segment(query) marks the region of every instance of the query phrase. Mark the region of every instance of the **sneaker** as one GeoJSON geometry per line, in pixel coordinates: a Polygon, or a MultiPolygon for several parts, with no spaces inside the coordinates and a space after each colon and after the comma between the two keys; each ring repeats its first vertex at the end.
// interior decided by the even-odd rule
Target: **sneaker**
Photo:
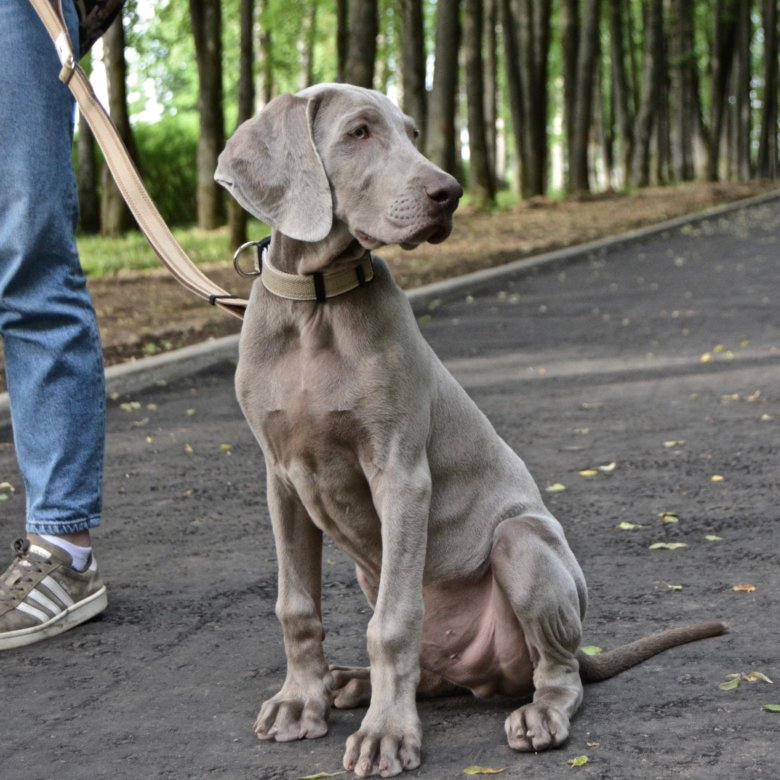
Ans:
{"type": "Polygon", "coordinates": [[[0,578],[0,650],[15,648],[34,643],[66,631],[102,612],[107,606],[106,589],[99,575],[95,559],[91,555],[88,567],[81,572],[73,570],[71,556],[59,547],[48,543],[36,535],[30,534],[27,539],[17,539],[11,547],[16,558],[0,578]]]}

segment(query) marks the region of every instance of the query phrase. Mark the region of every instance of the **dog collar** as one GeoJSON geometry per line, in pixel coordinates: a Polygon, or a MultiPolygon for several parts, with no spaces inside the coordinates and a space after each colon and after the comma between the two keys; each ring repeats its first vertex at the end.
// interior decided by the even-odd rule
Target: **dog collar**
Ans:
{"type": "Polygon", "coordinates": [[[325,302],[329,299],[346,293],[370,283],[374,277],[374,270],[371,256],[368,251],[353,265],[334,270],[302,275],[292,274],[280,271],[272,266],[267,256],[267,250],[271,240],[265,239],[259,242],[251,242],[238,250],[235,257],[236,263],[239,254],[244,248],[254,244],[257,248],[257,264],[253,272],[242,271],[236,264],[237,271],[244,276],[259,276],[265,288],[274,295],[291,300],[325,302]]]}

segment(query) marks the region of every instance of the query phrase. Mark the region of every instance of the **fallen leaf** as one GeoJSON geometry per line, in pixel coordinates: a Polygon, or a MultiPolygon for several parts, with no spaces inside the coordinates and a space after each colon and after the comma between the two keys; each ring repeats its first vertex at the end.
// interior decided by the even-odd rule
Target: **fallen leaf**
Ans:
{"type": "Polygon", "coordinates": [[[742,592],[751,593],[756,591],[756,587],[751,584],[739,584],[734,586],[733,586],[732,590],[736,592],[742,592]]]}
{"type": "Polygon", "coordinates": [[[220,444],[220,451],[227,454],[231,452],[233,448],[233,445],[228,443],[224,443],[220,444]]]}
{"type": "Polygon", "coordinates": [[[712,362],[713,358],[712,354],[708,352],[709,353],[704,353],[700,358],[700,363],[707,363],[712,362]]]}
{"type": "Polygon", "coordinates": [[[140,402],[134,401],[129,402],[125,402],[120,404],[120,408],[125,411],[130,412],[137,410],[141,408],[140,402]]]}
{"type": "Polygon", "coordinates": [[[186,454],[193,454],[194,450],[190,444],[185,444],[184,450],[186,454]]]}
{"type": "Polygon", "coordinates": [[[152,444],[154,441],[154,440],[153,436],[149,435],[148,434],[145,438],[146,443],[148,444],[152,444]]]}
{"type": "Polygon", "coordinates": [[[0,483],[0,491],[7,491],[12,493],[15,492],[15,488],[13,486],[10,482],[5,481],[5,482],[0,483]]]}
{"type": "Polygon", "coordinates": [[[586,435],[590,432],[590,428],[575,428],[573,432],[577,435],[586,435]]]}
{"type": "Polygon", "coordinates": [[[494,775],[502,773],[506,771],[506,768],[499,768],[483,767],[474,765],[476,766],[470,766],[464,769],[463,773],[467,775],[494,775]]]}
{"type": "Polygon", "coordinates": [[[155,403],[149,403],[146,405],[146,409],[150,411],[155,411],[158,409],[158,405],[155,403]]]}
{"type": "Polygon", "coordinates": [[[742,679],[748,682],[764,682],[768,683],[773,684],[773,681],[764,674],[758,671],[754,671],[746,674],[742,674],[742,679]]]}
{"type": "Polygon", "coordinates": [[[321,772],[300,777],[298,780],[322,780],[323,778],[327,778],[346,775],[348,773],[345,771],[337,771],[333,772],[321,772]]]}
{"type": "Polygon", "coordinates": [[[186,415],[189,416],[194,416],[196,413],[196,409],[192,408],[190,408],[186,410],[186,415]]]}
{"type": "Polygon", "coordinates": [[[578,472],[581,477],[588,478],[593,477],[598,475],[598,470],[594,469],[585,469],[578,472]]]}
{"type": "Polygon", "coordinates": [[[720,683],[718,687],[724,691],[733,690],[739,687],[740,683],[740,674],[730,674],[727,681],[720,683]]]}
{"type": "Polygon", "coordinates": [[[667,588],[674,591],[682,591],[683,589],[683,585],[677,584],[671,584],[667,583],[667,588]]]}
{"type": "Polygon", "coordinates": [[[643,525],[627,521],[622,521],[624,522],[619,523],[616,527],[621,530],[633,530],[638,529],[643,527],[643,525]]]}
{"type": "Polygon", "coordinates": [[[596,741],[586,741],[586,745],[589,747],[593,748],[600,747],[600,742],[596,741]]]}
{"type": "Polygon", "coordinates": [[[602,648],[595,646],[584,646],[580,648],[582,652],[589,656],[593,656],[598,655],[602,653],[602,648]]]}
{"type": "Polygon", "coordinates": [[[718,344],[713,348],[713,352],[717,353],[718,354],[724,353],[726,351],[726,347],[722,344],[718,344]]]}
{"type": "Polygon", "coordinates": [[[752,393],[745,398],[748,403],[754,403],[760,400],[761,396],[761,391],[757,390],[752,393]]]}
{"type": "Polygon", "coordinates": [[[598,470],[604,473],[613,473],[617,465],[614,461],[609,463],[598,466],[598,470]]]}
{"type": "Polygon", "coordinates": [[[578,767],[586,765],[589,761],[589,759],[586,755],[582,755],[567,760],[568,764],[573,767],[578,767]]]}
{"type": "Polygon", "coordinates": [[[761,706],[763,710],[770,712],[780,713],[780,704],[765,704],[761,706]]]}
{"type": "Polygon", "coordinates": [[[711,477],[711,481],[714,482],[720,482],[724,481],[725,477],[721,475],[716,474],[711,477]]]}
{"type": "Polygon", "coordinates": [[[712,542],[722,541],[722,537],[712,534],[710,534],[705,536],[705,540],[712,542]]]}
{"type": "Polygon", "coordinates": [[[736,393],[728,394],[721,395],[720,399],[721,403],[728,403],[734,401],[740,400],[740,394],[736,393]]]}
{"type": "Polygon", "coordinates": [[[684,440],[668,440],[663,442],[664,447],[669,448],[675,448],[684,446],[687,442],[684,440]]]}
{"type": "Polygon", "coordinates": [[[566,486],[560,483],[553,483],[555,484],[548,485],[545,489],[546,492],[551,493],[558,493],[562,492],[566,490],[566,486]]]}
{"type": "Polygon", "coordinates": [[[687,543],[675,542],[670,543],[664,542],[657,542],[649,546],[649,549],[654,550],[662,549],[667,550],[675,550],[689,547],[687,543]]]}
{"type": "Polygon", "coordinates": [[[760,419],[763,422],[769,422],[773,420],[774,420],[774,416],[770,414],[766,413],[763,413],[760,419]]]}
{"type": "Polygon", "coordinates": [[[669,524],[675,524],[679,522],[679,518],[678,515],[672,512],[659,512],[659,518],[662,523],[669,524]]]}

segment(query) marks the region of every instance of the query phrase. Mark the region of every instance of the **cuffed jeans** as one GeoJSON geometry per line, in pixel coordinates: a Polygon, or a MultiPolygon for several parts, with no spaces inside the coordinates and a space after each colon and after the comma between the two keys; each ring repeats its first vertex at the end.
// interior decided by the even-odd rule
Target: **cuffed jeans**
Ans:
{"type": "MultiPolygon", "coordinates": [[[[102,355],[95,314],[80,265],[75,239],[78,206],[71,154],[75,107],[68,88],[58,80],[59,63],[53,44],[28,0],[0,0],[0,323],[16,453],[25,484],[27,503],[27,531],[39,533],[74,533],[99,524],[102,500],[105,394],[102,355]]],[[[77,19],[72,0],[65,0],[65,13],[77,49],[77,19]]]]}

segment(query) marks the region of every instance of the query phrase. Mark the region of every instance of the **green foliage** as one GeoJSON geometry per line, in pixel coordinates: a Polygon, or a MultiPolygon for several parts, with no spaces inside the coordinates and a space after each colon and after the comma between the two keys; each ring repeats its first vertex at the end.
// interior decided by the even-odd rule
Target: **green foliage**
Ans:
{"type": "Polygon", "coordinates": [[[165,116],[161,120],[153,124],[138,123],[134,128],[134,136],[146,185],[154,202],[168,224],[177,225],[191,224],[196,220],[197,204],[196,158],[197,154],[198,120],[196,113],[189,112],[165,116]]]}

